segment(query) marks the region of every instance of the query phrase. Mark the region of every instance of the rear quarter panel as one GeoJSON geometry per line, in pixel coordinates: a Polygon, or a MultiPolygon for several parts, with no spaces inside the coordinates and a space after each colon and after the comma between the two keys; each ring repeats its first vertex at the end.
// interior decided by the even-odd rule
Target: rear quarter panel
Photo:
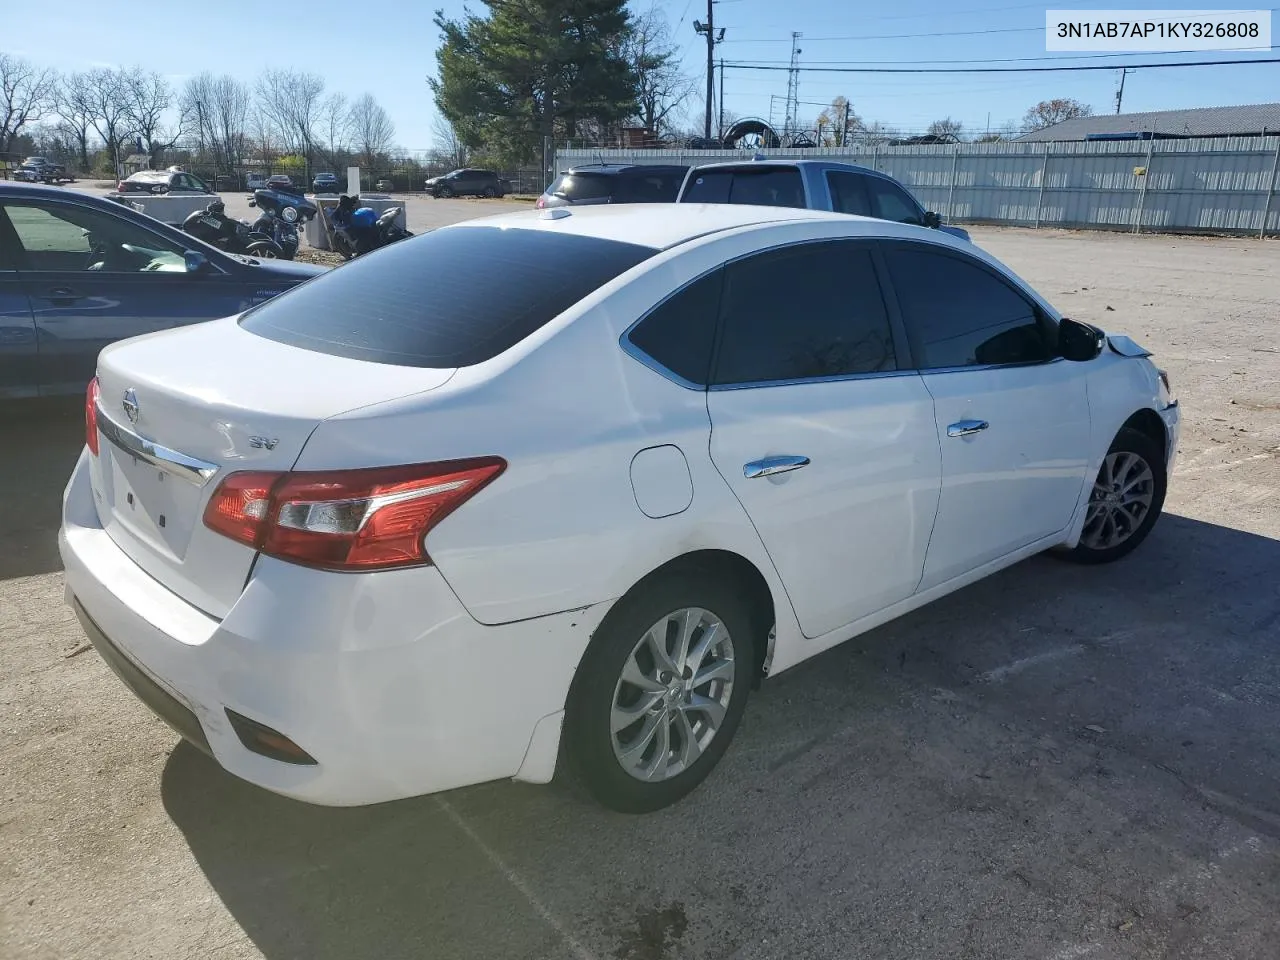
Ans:
{"type": "Polygon", "coordinates": [[[482,623],[494,624],[550,614],[614,599],[663,563],[694,550],[717,549],[734,552],[753,562],[770,584],[780,620],[779,635],[798,632],[783,590],[753,527],[712,463],[708,453],[710,429],[705,392],[680,387],[622,351],[618,340],[631,324],[677,288],[759,243],[753,238],[730,236],[677,254],[661,254],[589,298],[495,361],[460,370],[446,386],[431,394],[350,413],[321,424],[303,452],[298,470],[497,455],[509,461],[506,472],[429,534],[427,550],[468,611],[482,623]],[[629,469],[639,450],[671,444],[683,451],[694,492],[688,508],[674,515],[650,519],[637,504],[629,469]]]}

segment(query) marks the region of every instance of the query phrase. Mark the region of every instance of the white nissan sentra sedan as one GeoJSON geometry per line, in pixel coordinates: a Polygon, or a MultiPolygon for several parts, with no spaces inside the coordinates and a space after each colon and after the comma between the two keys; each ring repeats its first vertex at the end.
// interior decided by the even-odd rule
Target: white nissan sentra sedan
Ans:
{"type": "Polygon", "coordinates": [[[1092,564],[1122,558],[1147,536],[1162,509],[1180,421],[1166,378],[1134,342],[1068,319],[982,250],[933,230],[838,214],[780,208],[678,205],[525,212],[438,230],[359,259],[235,317],[124,341],[103,351],[86,403],[87,443],[67,488],[60,541],[69,599],[98,651],[143,701],[232,773],[275,792],[324,805],[368,804],[500,778],[550,781],[561,744],[599,801],[626,812],[659,809],[693,790],[725,753],[756,681],[1042,550],[1092,564]]]}

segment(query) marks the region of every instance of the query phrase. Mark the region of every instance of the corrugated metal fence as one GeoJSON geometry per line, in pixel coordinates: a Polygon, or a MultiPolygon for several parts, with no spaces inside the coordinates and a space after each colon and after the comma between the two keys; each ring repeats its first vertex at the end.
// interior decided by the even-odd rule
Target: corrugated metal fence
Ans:
{"type": "MultiPolygon", "coordinates": [[[[1280,165],[1280,136],[1158,141],[1009,143],[834,148],[760,151],[771,159],[832,159],[868,166],[890,174],[908,186],[926,208],[936,210],[949,221],[1145,231],[1280,234],[1280,199],[1277,194],[1280,165]]],[[[556,151],[556,173],[576,164],[607,162],[700,164],[748,158],[752,153],[732,150],[574,150],[556,151]]]]}

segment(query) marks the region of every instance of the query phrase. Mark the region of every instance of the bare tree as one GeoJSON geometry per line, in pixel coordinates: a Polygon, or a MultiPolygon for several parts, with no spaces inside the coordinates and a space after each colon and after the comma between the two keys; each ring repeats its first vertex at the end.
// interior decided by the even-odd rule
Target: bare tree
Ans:
{"type": "Polygon", "coordinates": [[[862,120],[853,110],[851,103],[843,96],[838,96],[818,116],[816,125],[819,136],[819,146],[844,147],[856,132],[862,128],[862,120]]]}
{"type": "Polygon", "coordinates": [[[127,87],[122,72],[106,68],[95,68],[85,75],[85,90],[88,100],[88,107],[94,127],[104,143],[113,163],[113,168],[117,176],[121,173],[121,147],[130,132],[128,112],[129,103],[127,87]]]}
{"type": "Polygon", "coordinates": [[[174,104],[173,92],[167,80],[157,72],[136,67],[122,73],[121,81],[126,104],[126,114],[133,133],[140,139],[152,165],[159,163],[161,155],[172,147],[182,135],[183,123],[181,118],[176,127],[169,127],[164,118],[174,104]]]}
{"type": "Polygon", "coordinates": [[[236,170],[245,156],[248,137],[248,129],[250,94],[247,86],[232,76],[216,76],[207,71],[187,80],[180,100],[181,112],[188,128],[195,126],[202,147],[207,144],[213,155],[215,164],[219,169],[236,170]]]}
{"type": "Polygon", "coordinates": [[[898,138],[902,135],[898,129],[879,121],[874,121],[864,127],[859,136],[865,144],[872,145],[884,143],[898,138]]]}
{"type": "Polygon", "coordinates": [[[272,116],[259,104],[253,110],[249,118],[249,129],[254,150],[265,171],[270,172],[279,152],[281,144],[281,137],[279,129],[272,116]]]}
{"type": "Polygon", "coordinates": [[[963,123],[948,117],[932,122],[927,129],[928,135],[946,140],[959,141],[963,132],[963,123]]]}
{"type": "Polygon", "coordinates": [[[349,147],[352,130],[352,108],[344,94],[335,92],[326,97],[320,106],[320,134],[323,148],[328,156],[328,161],[335,169],[341,167],[349,147]]]}
{"type": "Polygon", "coordinates": [[[86,173],[90,171],[89,143],[94,126],[93,94],[88,75],[83,73],[73,73],[61,77],[57,88],[56,109],[60,117],[59,128],[76,145],[81,170],[86,173]]]}
{"type": "Polygon", "coordinates": [[[433,125],[433,159],[451,169],[464,167],[469,163],[470,152],[458,135],[454,127],[443,114],[437,113],[433,125]]]}
{"type": "Polygon", "coordinates": [[[364,168],[372,170],[379,155],[385,153],[391,147],[395,132],[395,127],[385,109],[378,104],[372,94],[365,93],[352,104],[350,115],[350,124],[356,147],[359,151],[364,168]]]}
{"type": "Polygon", "coordinates": [[[696,82],[682,72],[679,51],[672,43],[665,14],[656,6],[651,6],[648,11],[633,18],[631,32],[622,52],[637,79],[636,96],[638,121],[656,136],[669,135],[676,112],[692,93],[696,82]]]}
{"type": "Polygon", "coordinates": [[[1069,119],[1092,116],[1093,112],[1091,106],[1069,98],[1059,98],[1041,102],[1029,109],[1024,116],[1024,127],[1030,131],[1038,130],[1069,119]]]}
{"type": "Polygon", "coordinates": [[[9,151],[14,140],[27,124],[37,122],[55,106],[57,76],[53,70],[35,66],[23,58],[0,52],[0,150],[9,151]]]}
{"type": "Polygon", "coordinates": [[[314,153],[316,125],[320,115],[320,104],[324,89],[324,80],[315,75],[293,71],[268,69],[258,80],[258,105],[274,122],[287,148],[302,157],[309,164],[314,153]]]}

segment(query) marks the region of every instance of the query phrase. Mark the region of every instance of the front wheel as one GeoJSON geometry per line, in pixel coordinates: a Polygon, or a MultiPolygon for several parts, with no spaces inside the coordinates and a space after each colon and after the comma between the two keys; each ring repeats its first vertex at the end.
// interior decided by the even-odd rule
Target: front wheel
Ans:
{"type": "Polygon", "coordinates": [[[255,241],[247,246],[245,251],[246,255],[262,259],[282,259],[284,250],[272,241],[255,241]]]}
{"type": "Polygon", "coordinates": [[[1064,555],[1066,559],[1088,564],[1106,563],[1119,559],[1132,551],[1147,537],[1161,512],[1167,489],[1164,452],[1158,443],[1145,433],[1125,427],[1120,431],[1103,461],[1090,493],[1085,522],[1079,544],[1064,555]]]}
{"type": "Polygon", "coordinates": [[[483,197],[491,199],[497,196],[497,193],[494,187],[490,186],[486,186],[483,191],[483,197]]]}
{"type": "Polygon", "coordinates": [[[689,573],[658,578],[619,601],[596,633],[576,677],[567,712],[567,747],[589,791],[604,805],[621,812],[644,813],[673,804],[695,789],[723,756],[740,720],[754,675],[757,628],[746,599],[731,581],[707,574],[689,573]]]}

